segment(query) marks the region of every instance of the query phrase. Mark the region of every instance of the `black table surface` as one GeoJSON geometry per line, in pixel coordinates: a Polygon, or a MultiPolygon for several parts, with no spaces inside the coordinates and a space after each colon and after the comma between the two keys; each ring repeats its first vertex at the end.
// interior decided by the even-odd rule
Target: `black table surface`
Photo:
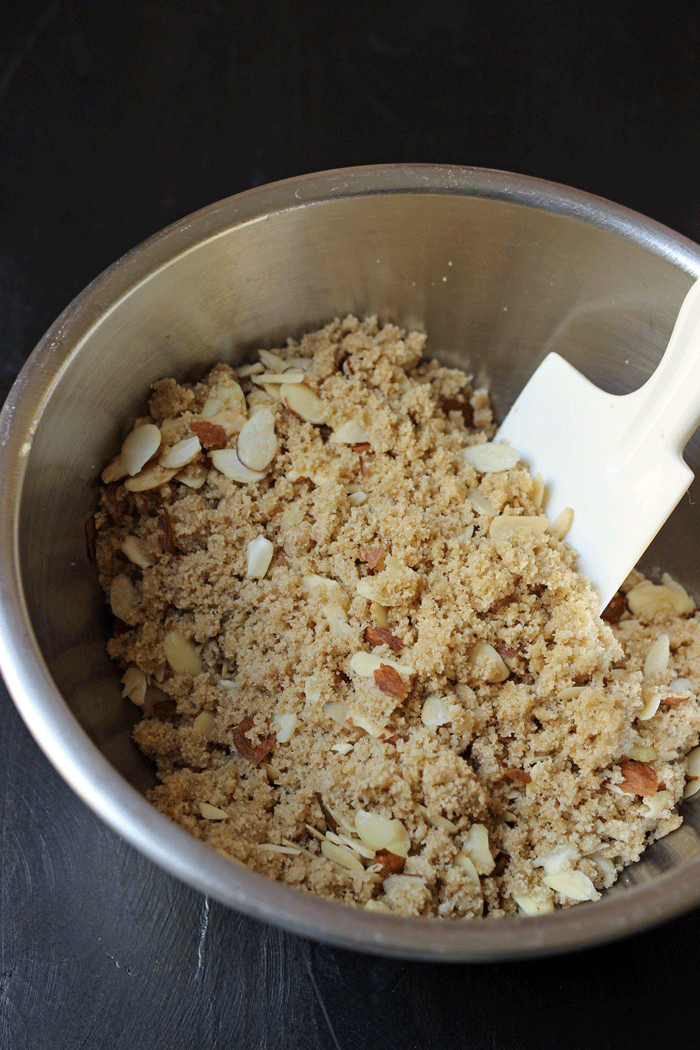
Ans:
{"type": "MultiPolygon", "coordinates": [[[[43,331],[78,292],[107,265],[144,238],[201,206],[249,187],[309,171],[368,163],[434,161],[506,169],[569,184],[637,210],[700,241],[700,16],[695,3],[589,2],[418,3],[321,4],[306,0],[250,3],[245,0],[25,0],[0,14],[0,393],[3,397],[43,331]]],[[[315,1050],[592,1047],[696,1046],[700,911],[619,943],[551,959],[483,965],[417,964],[365,956],[300,939],[227,910],[164,874],[103,825],[67,787],[39,751],[3,688],[0,698],[0,1049],[24,1050],[221,1048],[315,1050]]]]}

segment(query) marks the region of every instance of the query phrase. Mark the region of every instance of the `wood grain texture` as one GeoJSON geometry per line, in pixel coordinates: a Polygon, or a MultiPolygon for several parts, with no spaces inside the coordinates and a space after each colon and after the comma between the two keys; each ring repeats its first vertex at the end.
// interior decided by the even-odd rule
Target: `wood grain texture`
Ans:
{"type": "MultiPolygon", "coordinates": [[[[27,0],[0,14],[0,392],[3,397],[34,344],[67,303],[106,266],[145,237],[193,210],[248,187],[304,172],[361,163],[435,161],[504,168],[559,181],[611,198],[700,240],[700,107],[700,22],[695,5],[520,3],[443,5],[435,3],[321,5],[307,0],[249,3],[226,0],[124,0],[116,5],[84,0],[27,0]]],[[[559,959],[513,964],[447,967],[365,957],[292,937],[211,903],[152,866],[101,824],[54,772],[30,737],[3,689],[0,740],[0,1048],[11,1050],[254,1050],[387,1050],[645,1048],[660,1034],[674,1049],[695,1046],[696,957],[700,912],[619,944],[559,959]]]]}

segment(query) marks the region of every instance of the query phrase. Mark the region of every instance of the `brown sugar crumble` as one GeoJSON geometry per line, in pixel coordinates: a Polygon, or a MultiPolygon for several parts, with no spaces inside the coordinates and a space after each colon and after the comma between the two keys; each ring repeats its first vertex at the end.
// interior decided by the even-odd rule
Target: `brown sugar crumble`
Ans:
{"type": "Polygon", "coordinates": [[[133,737],[157,768],[159,783],[148,797],[165,815],[232,860],[307,892],[351,905],[408,915],[463,918],[545,913],[557,906],[596,899],[650,843],[681,825],[677,803],[700,788],[700,623],[691,597],[668,575],[655,584],[634,571],[601,620],[595,592],[575,571],[575,554],[545,516],[544,485],[518,462],[517,450],[490,442],[495,432],[487,393],[462,372],[425,357],[425,335],[348,316],[239,368],[217,363],[203,382],[187,385],[170,378],[153,383],[148,416],[139,420],[104,473],[100,507],[88,529],[88,540],[116,625],[107,650],[123,669],[123,694],[143,710],[133,737]]]}

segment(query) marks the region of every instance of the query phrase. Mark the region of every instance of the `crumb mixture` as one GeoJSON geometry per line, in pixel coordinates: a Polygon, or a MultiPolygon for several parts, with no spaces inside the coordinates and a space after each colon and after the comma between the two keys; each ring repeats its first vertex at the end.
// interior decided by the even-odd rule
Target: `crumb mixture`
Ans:
{"type": "Polygon", "coordinates": [[[170,378],[154,383],[148,408],[105,471],[100,509],[89,524],[89,542],[116,621],[108,651],[124,670],[124,695],[143,709],[134,739],[156,766],[160,784],[148,796],[163,813],[231,860],[299,889],[351,905],[409,915],[463,918],[552,911],[553,907],[596,898],[651,842],[680,826],[677,803],[700,786],[697,745],[700,726],[700,623],[687,592],[667,575],[657,584],[634,572],[600,619],[594,589],[575,571],[575,554],[563,540],[571,515],[548,522],[542,480],[529,474],[509,445],[496,444],[488,398],[465,374],[424,357],[425,336],[349,316],[238,369],[218,363],[204,381],[184,386],[170,378]]]}

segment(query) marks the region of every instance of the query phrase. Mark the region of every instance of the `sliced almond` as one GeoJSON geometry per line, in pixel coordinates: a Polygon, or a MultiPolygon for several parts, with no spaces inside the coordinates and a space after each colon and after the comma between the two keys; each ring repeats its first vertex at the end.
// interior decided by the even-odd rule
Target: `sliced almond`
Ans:
{"type": "Polygon", "coordinates": [[[495,860],[490,851],[488,831],[484,825],[476,823],[471,826],[463,841],[461,852],[469,857],[473,862],[478,873],[484,875],[490,875],[495,865],[495,860]]]}
{"type": "Polygon", "coordinates": [[[475,865],[470,856],[463,852],[459,852],[454,861],[455,865],[464,871],[469,881],[475,886],[480,888],[481,884],[480,877],[475,865]]]}
{"type": "Polygon", "coordinates": [[[544,515],[498,515],[492,519],[489,528],[489,536],[495,540],[510,540],[515,541],[524,537],[544,533],[549,526],[549,519],[544,515]]]}
{"type": "Polygon", "coordinates": [[[115,617],[130,626],[135,626],[139,621],[138,597],[135,587],[129,578],[123,574],[119,574],[113,578],[110,587],[110,606],[115,617]]]}
{"type": "Polygon", "coordinates": [[[298,719],[296,714],[291,712],[280,713],[275,715],[271,725],[276,734],[277,743],[286,743],[290,741],[296,729],[298,719]]]}
{"type": "Polygon", "coordinates": [[[696,747],[685,756],[686,783],[683,796],[685,800],[700,791],[700,747],[696,747]]]}
{"type": "Polygon", "coordinates": [[[121,546],[121,550],[130,561],[143,569],[150,567],[153,563],[146,553],[140,541],[135,537],[127,534],[121,546]]]}
{"type": "Polygon", "coordinates": [[[201,488],[207,480],[209,472],[207,464],[202,461],[195,461],[190,463],[181,470],[175,476],[175,480],[191,488],[196,489],[201,488]]]}
{"type": "Polygon", "coordinates": [[[171,480],[177,472],[175,469],[166,469],[156,462],[148,465],[136,475],[128,478],[124,482],[124,487],[128,490],[134,492],[147,491],[157,488],[171,480]]]}
{"type": "Polygon", "coordinates": [[[685,591],[677,585],[673,587],[665,585],[656,585],[645,579],[627,592],[627,604],[633,616],[651,619],[657,615],[686,615],[693,611],[694,604],[685,591]]]}
{"type": "Polygon", "coordinates": [[[336,743],[331,747],[331,751],[338,753],[342,755],[348,754],[353,748],[353,744],[347,741],[343,741],[336,743]]]}
{"type": "Polygon", "coordinates": [[[462,450],[462,457],[481,473],[497,472],[512,469],[520,461],[520,454],[511,446],[504,442],[488,442],[483,444],[472,445],[462,450]]]}
{"type": "Polygon", "coordinates": [[[101,477],[104,484],[108,484],[112,482],[120,480],[127,476],[127,471],[120,454],[112,460],[102,472],[101,477]]]}
{"type": "Polygon", "coordinates": [[[229,814],[225,811],[206,802],[200,802],[199,805],[200,814],[204,819],[215,820],[224,820],[229,819],[229,814]]]}
{"type": "Polygon", "coordinates": [[[542,867],[546,875],[554,874],[565,870],[569,870],[581,860],[581,855],[578,849],[570,843],[566,842],[554,847],[549,851],[534,858],[532,862],[533,867],[542,867]]]}
{"type": "Polygon", "coordinates": [[[480,641],[471,646],[468,655],[469,663],[474,669],[483,674],[487,682],[496,683],[504,681],[509,677],[510,671],[500,655],[489,642],[480,641]]]}
{"type": "Polygon", "coordinates": [[[539,471],[533,478],[533,491],[532,495],[533,503],[536,509],[541,509],[544,503],[545,495],[545,485],[541,474],[539,471]]]}
{"type": "Polygon", "coordinates": [[[269,408],[263,407],[245,423],[238,437],[236,452],[241,463],[250,470],[258,472],[266,470],[277,452],[278,445],[275,430],[275,422],[273,414],[269,408]]]}
{"type": "Polygon", "coordinates": [[[512,897],[518,907],[521,914],[532,916],[544,914],[554,911],[554,904],[552,900],[548,899],[542,899],[534,894],[520,894],[512,893],[512,897]]]}
{"type": "Polygon", "coordinates": [[[482,494],[476,489],[471,489],[468,495],[469,501],[476,512],[480,515],[487,517],[493,517],[497,515],[498,511],[487,497],[482,494]]]}
{"type": "Polygon", "coordinates": [[[349,726],[350,710],[348,705],[341,701],[330,701],[323,704],[323,710],[326,715],[338,723],[347,727],[349,726]]]}
{"type": "Polygon", "coordinates": [[[367,493],[361,490],[357,490],[348,494],[348,500],[352,505],[357,506],[361,505],[366,502],[367,498],[367,493]]]}
{"type": "Polygon", "coordinates": [[[176,631],[170,631],[165,636],[163,643],[163,649],[165,657],[172,670],[177,674],[181,673],[196,676],[201,672],[202,668],[201,656],[193,644],[176,631]]]}
{"type": "Polygon", "coordinates": [[[273,544],[265,536],[259,536],[249,542],[247,546],[247,561],[246,578],[263,578],[266,574],[270,566],[274,550],[273,544]]]}
{"type": "Polygon", "coordinates": [[[374,676],[374,672],[379,669],[382,664],[390,666],[400,674],[410,676],[416,674],[415,670],[412,666],[385,658],[373,653],[359,652],[352,656],[350,663],[351,670],[360,677],[370,678],[374,676]]]}
{"type": "Polygon", "coordinates": [[[271,351],[264,349],[258,351],[260,360],[267,370],[275,372],[283,372],[286,366],[285,360],[279,355],[271,351]]]}
{"type": "Polygon", "coordinates": [[[319,598],[330,604],[339,604],[345,611],[349,608],[351,601],[350,597],[339,582],[333,579],[315,574],[305,574],[300,581],[303,595],[307,598],[319,598]]]}
{"type": "Polygon", "coordinates": [[[166,451],[159,459],[160,466],[166,469],[171,469],[180,470],[195,458],[199,453],[201,449],[201,445],[198,437],[194,436],[182,440],[166,451]]]}
{"type": "Polygon", "coordinates": [[[674,803],[674,797],[671,791],[664,789],[645,799],[645,803],[649,811],[649,815],[654,819],[659,819],[665,811],[672,807],[674,803]]]}
{"type": "Polygon", "coordinates": [[[427,698],[424,703],[421,712],[421,720],[426,727],[436,727],[447,724],[451,721],[451,717],[446,708],[444,698],[439,695],[432,695],[427,698]]]}
{"type": "Polygon", "coordinates": [[[122,693],[122,697],[127,697],[136,705],[140,707],[143,706],[146,694],[147,686],[147,682],[144,674],[137,666],[130,666],[126,671],[121,680],[124,687],[122,693]]]}
{"type": "Polygon", "coordinates": [[[654,795],[658,787],[658,778],[652,766],[646,763],[623,758],[619,763],[623,778],[619,786],[624,793],[638,795],[642,797],[654,795]]]}
{"type": "Polygon", "coordinates": [[[654,642],[649,650],[644,663],[643,672],[644,679],[649,679],[666,671],[669,662],[670,654],[669,636],[665,634],[661,634],[654,642]]]}
{"type": "Polygon", "coordinates": [[[137,475],[151,458],[157,453],[161,443],[161,434],[159,428],[153,424],[148,423],[136,427],[127,437],[122,446],[120,456],[127,473],[131,476],[137,475]]]}
{"type": "Polygon", "coordinates": [[[646,746],[639,744],[635,744],[629,749],[627,757],[633,760],[643,762],[654,762],[658,757],[656,749],[651,746],[646,746]]]}
{"type": "Polygon", "coordinates": [[[389,626],[388,609],[379,603],[373,601],[370,605],[370,614],[379,628],[383,630],[388,630],[389,626]]]}
{"type": "Polygon", "coordinates": [[[244,484],[253,484],[262,480],[266,475],[266,471],[260,471],[252,470],[242,464],[235,449],[223,449],[221,450],[213,450],[210,454],[210,459],[214,467],[231,480],[244,484]]]}
{"type": "Polygon", "coordinates": [[[332,862],[341,866],[354,873],[364,873],[364,867],[356,853],[343,844],[337,844],[325,839],[321,844],[321,850],[324,856],[332,862]]]}
{"type": "Polygon", "coordinates": [[[573,522],[574,512],[572,508],[568,507],[563,509],[560,513],[554,520],[547,530],[548,533],[558,540],[564,540],[570,529],[573,522]]]}
{"type": "Polygon", "coordinates": [[[388,740],[394,735],[394,731],[391,726],[384,726],[365,716],[357,713],[351,712],[349,716],[349,722],[353,727],[362,729],[375,739],[388,740]]]}
{"type": "Polygon", "coordinates": [[[362,810],[358,810],[355,815],[355,830],[365,844],[376,850],[385,848],[402,857],[407,857],[410,846],[410,840],[407,832],[402,822],[397,819],[391,819],[381,815],[362,810]]]}
{"type": "Polygon", "coordinates": [[[319,397],[305,385],[300,384],[283,384],[280,388],[280,395],[283,402],[290,411],[298,416],[303,420],[313,424],[320,424],[325,421],[326,407],[319,397]]]}
{"type": "Polygon", "coordinates": [[[222,411],[234,411],[245,418],[247,414],[247,408],[245,396],[239,384],[234,379],[227,379],[221,381],[211,388],[200,414],[203,419],[209,419],[222,411]]]}
{"type": "Polygon", "coordinates": [[[589,877],[580,871],[566,871],[543,877],[543,882],[556,892],[571,900],[581,901],[598,899],[600,895],[589,877]]]}
{"type": "Polygon", "coordinates": [[[195,731],[201,733],[209,739],[211,739],[216,735],[217,729],[217,722],[215,717],[212,712],[207,711],[203,711],[194,719],[192,727],[195,731]]]}
{"type": "Polygon", "coordinates": [[[236,373],[239,378],[249,378],[264,371],[264,365],[259,361],[254,363],[246,364],[240,366],[236,369],[236,373]]]}
{"type": "Polygon", "coordinates": [[[350,420],[336,429],[329,440],[332,443],[352,445],[368,443],[370,439],[368,432],[362,423],[356,420],[350,420]]]}
{"type": "Polygon", "coordinates": [[[305,378],[305,372],[299,369],[292,368],[280,373],[272,372],[265,372],[251,376],[252,382],[257,385],[264,386],[278,384],[295,384],[303,382],[305,378]]]}

